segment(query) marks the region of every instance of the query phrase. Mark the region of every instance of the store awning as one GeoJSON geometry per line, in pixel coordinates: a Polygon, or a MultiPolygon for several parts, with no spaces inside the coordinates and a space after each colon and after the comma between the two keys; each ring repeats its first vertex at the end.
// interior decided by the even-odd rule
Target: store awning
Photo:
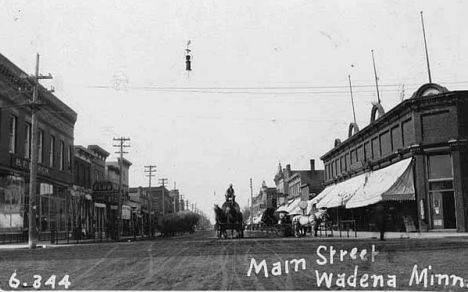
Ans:
{"type": "Polygon", "coordinates": [[[395,200],[399,201],[406,200],[415,200],[415,197],[411,157],[384,168],[361,175],[365,177],[365,183],[358,191],[346,204],[346,208],[356,208],[374,204],[380,201],[395,200]]]}
{"type": "Polygon", "coordinates": [[[347,202],[353,197],[364,184],[365,180],[365,175],[359,175],[348,180],[328,187],[321,193],[316,197],[320,197],[320,200],[317,204],[317,208],[332,208],[341,206],[345,206],[347,202]],[[323,195],[322,194],[323,192],[327,192],[323,195]]]}
{"type": "Polygon", "coordinates": [[[327,197],[328,194],[333,191],[333,190],[336,186],[336,184],[335,184],[327,186],[321,193],[320,193],[316,196],[310,200],[313,203],[311,204],[316,204],[322,200],[323,198],[327,197]]]}
{"type": "Polygon", "coordinates": [[[287,206],[287,204],[280,206],[279,208],[274,211],[276,212],[286,212],[287,206]]]}
{"type": "Polygon", "coordinates": [[[259,215],[256,215],[258,216],[254,216],[253,219],[253,224],[257,224],[261,223],[261,217],[263,216],[259,215]]]}
{"type": "Polygon", "coordinates": [[[296,198],[290,201],[289,202],[289,203],[285,211],[289,213],[290,215],[297,207],[298,209],[299,204],[301,200],[300,196],[299,198],[296,198]]]}
{"type": "Polygon", "coordinates": [[[411,157],[381,169],[362,174],[340,183],[329,186],[321,193],[317,197],[311,200],[317,202],[317,208],[332,208],[342,206],[349,208],[354,208],[361,207],[373,204],[383,200],[415,200],[411,157]]]}

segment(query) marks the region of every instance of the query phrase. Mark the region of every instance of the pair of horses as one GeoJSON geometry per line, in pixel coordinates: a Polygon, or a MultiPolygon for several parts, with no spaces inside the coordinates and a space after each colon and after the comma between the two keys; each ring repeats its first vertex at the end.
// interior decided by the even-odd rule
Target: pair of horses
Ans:
{"type": "Polygon", "coordinates": [[[321,223],[330,220],[330,217],[326,209],[321,209],[316,212],[312,214],[308,215],[296,215],[292,220],[293,234],[294,232],[295,237],[304,236],[306,235],[306,230],[309,226],[314,232],[314,236],[317,237],[318,229],[321,223]]]}
{"type": "MultiPolygon", "coordinates": [[[[295,237],[305,236],[307,228],[311,227],[314,232],[314,236],[317,236],[319,226],[323,222],[329,221],[330,217],[326,209],[321,209],[309,215],[298,215],[294,216],[291,223],[292,225],[292,231],[295,237]]],[[[272,208],[268,208],[263,212],[261,219],[262,223],[268,226],[278,224],[289,224],[288,220],[282,219],[278,220],[272,208]]]]}
{"type": "Polygon", "coordinates": [[[217,205],[214,206],[215,216],[216,223],[215,228],[218,232],[218,238],[228,238],[228,230],[231,230],[231,238],[244,238],[243,220],[243,216],[241,212],[233,205],[228,204],[224,204],[222,208],[217,205]]]}

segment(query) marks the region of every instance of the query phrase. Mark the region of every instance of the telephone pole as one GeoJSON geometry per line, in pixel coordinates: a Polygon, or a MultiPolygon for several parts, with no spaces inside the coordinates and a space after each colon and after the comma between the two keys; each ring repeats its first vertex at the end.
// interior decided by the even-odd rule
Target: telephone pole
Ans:
{"type": "Polygon", "coordinates": [[[163,179],[159,179],[159,183],[161,184],[163,188],[162,190],[163,196],[162,195],[163,211],[163,217],[165,214],[165,193],[164,189],[167,182],[168,184],[168,179],[166,178],[161,178],[163,179]]]}
{"type": "Polygon", "coordinates": [[[29,208],[28,213],[29,217],[28,240],[29,249],[35,249],[37,244],[36,223],[36,185],[38,166],[38,135],[37,131],[38,127],[38,122],[37,113],[43,104],[38,100],[39,94],[39,79],[52,79],[52,75],[44,76],[39,74],[39,63],[40,55],[36,54],[36,62],[35,75],[30,76],[22,75],[19,77],[33,81],[33,94],[32,101],[28,102],[31,109],[31,118],[32,122],[31,129],[31,151],[30,174],[29,197],[29,208]]]}
{"type": "Polygon", "coordinates": [[[114,153],[119,154],[120,154],[120,159],[118,160],[119,164],[119,172],[118,197],[118,204],[117,225],[117,231],[116,240],[118,241],[120,238],[120,236],[122,228],[122,179],[123,165],[122,167],[123,159],[123,154],[127,154],[128,152],[123,151],[124,148],[130,147],[129,145],[125,145],[125,142],[130,141],[130,138],[127,138],[121,137],[120,138],[116,138],[112,139],[119,142],[119,144],[112,146],[120,148],[118,149],[120,150],[114,153]]]}
{"type": "Polygon", "coordinates": [[[156,166],[154,165],[147,165],[149,166],[144,166],[145,168],[144,172],[149,174],[145,176],[149,177],[149,194],[148,192],[149,206],[150,210],[149,211],[149,225],[150,231],[149,229],[150,235],[150,237],[153,237],[153,226],[152,228],[153,222],[153,210],[152,201],[151,182],[151,178],[155,176],[155,175],[152,174],[156,172],[156,166]]]}

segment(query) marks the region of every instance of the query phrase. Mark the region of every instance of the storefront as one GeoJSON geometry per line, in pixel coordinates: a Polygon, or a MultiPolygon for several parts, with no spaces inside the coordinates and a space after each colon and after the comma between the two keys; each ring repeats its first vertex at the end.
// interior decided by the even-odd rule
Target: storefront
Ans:
{"type": "Polygon", "coordinates": [[[0,178],[0,233],[13,232],[20,232],[24,225],[24,204],[25,184],[24,180],[21,176],[13,175],[2,175],[0,178]]]}
{"type": "Polygon", "coordinates": [[[334,148],[321,157],[325,166],[326,189],[315,198],[318,207],[327,207],[337,220],[355,220],[358,229],[373,229],[378,205],[384,206],[385,214],[392,230],[399,231],[455,230],[461,232],[468,232],[468,181],[464,178],[468,177],[468,152],[467,148],[468,126],[468,116],[460,113],[468,112],[468,91],[460,91],[450,92],[437,84],[425,84],[409,99],[405,100],[387,113],[382,113],[376,118],[376,106],[372,109],[371,124],[354,134],[350,125],[349,138],[341,143],[337,138],[334,148]]]}

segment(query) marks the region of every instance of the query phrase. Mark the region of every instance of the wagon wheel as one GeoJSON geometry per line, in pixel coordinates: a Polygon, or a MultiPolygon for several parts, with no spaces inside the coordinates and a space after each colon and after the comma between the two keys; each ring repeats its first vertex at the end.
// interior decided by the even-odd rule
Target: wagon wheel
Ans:
{"type": "Polygon", "coordinates": [[[277,236],[280,237],[284,237],[285,235],[285,230],[284,226],[280,225],[277,225],[275,229],[276,233],[277,236]]]}

